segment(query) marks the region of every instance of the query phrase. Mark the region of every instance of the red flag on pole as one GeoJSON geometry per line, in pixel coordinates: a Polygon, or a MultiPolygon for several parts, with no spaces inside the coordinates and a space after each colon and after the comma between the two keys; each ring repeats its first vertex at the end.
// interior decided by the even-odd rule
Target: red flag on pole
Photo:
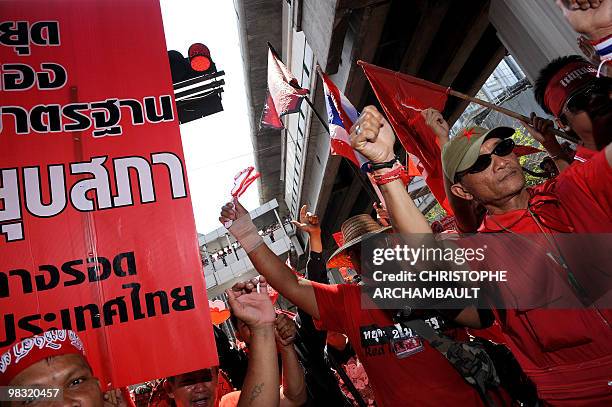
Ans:
{"type": "Polygon", "coordinates": [[[273,50],[269,46],[268,55],[268,91],[264,108],[261,120],[261,125],[277,129],[282,129],[283,125],[280,119],[283,115],[298,112],[303,98],[310,93],[308,89],[301,88],[297,80],[294,76],[281,61],[273,50]]]}
{"type": "Polygon", "coordinates": [[[529,155],[542,152],[544,151],[542,150],[532,146],[526,145],[516,145],[513,152],[518,157],[529,155]]]}
{"type": "Polygon", "coordinates": [[[443,175],[441,163],[441,150],[436,136],[426,123],[421,113],[424,109],[433,108],[442,111],[447,99],[447,88],[404,74],[359,61],[375,93],[403,147],[410,153],[417,157],[422,175],[433,194],[448,214],[452,214],[444,189],[443,175]]]}

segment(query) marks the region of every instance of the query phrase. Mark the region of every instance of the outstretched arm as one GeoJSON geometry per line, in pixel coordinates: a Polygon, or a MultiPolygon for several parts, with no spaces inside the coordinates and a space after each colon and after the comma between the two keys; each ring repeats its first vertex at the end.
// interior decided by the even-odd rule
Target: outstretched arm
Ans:
{"type": "Polygon", "coordinates": [[[231,201],[222,207],[220,220],[223,224],[231,219],[232,225],[228,230],[240,243],[247,253],[256,270],[281,294],[297,306],[315,318],[319,319],[319,313],[313,288],[308,280],[298,278],[292,271],[263,241],[251,219],[249,214],[239,202],[235,200],[235,205],[231,201]]]}
{"type": "Polygon", "coordinates": [[[265,281],[252,291],[236,286],[226,291],[231,309],[235,316],[246,323],[251,332],[250,352],[247,373],[243,385],[238,405],[240,407],[266,407],[279,405],[279,380],[278,365],[276,353],[274,326],[275,314],[272,304],[268,296],[265,281]]]}
{"type": "Polygon", "coordinates": [[[309,234],[310,251],[318,253],[322,253],[321,229],[318,216],[308,211],[308,205],[303,205],[300,210],[299,221],[292,220],[291,223],[301,230],[309,234]]]}
{"type": "MultiPolygon", "coordinates": [[[[363,110],[358,120],[351,130],[350,138],[352,147],[361,153],[373,163],[380,163],[391,161],[395,156],[393,149],[395,136],[390,125],[380,112],[373,106],[367,106],[363,110]]],[[[400,233],[431,233],[430,227],[426,219],[418,209],[409,195],[400,179],[393,181],[380,186],[392,224],[395,230],[400,233]]],[[[387,168],[376,171],[373,175],[382,175],[391,171],[387,168]]]]}
{"type": "Polygon", "coordinates": [[[284,314],[277,315],[275,326],[276,341],[282,360],[282,391],[280,396],[281,400],[281,407],[295,407],[300,406],[306,403],[307,397],[306,387],[304,377],[305,373],[300,363],[295,349],[293,343],[296,337],[296,326],[294,321],[284,314]]]}

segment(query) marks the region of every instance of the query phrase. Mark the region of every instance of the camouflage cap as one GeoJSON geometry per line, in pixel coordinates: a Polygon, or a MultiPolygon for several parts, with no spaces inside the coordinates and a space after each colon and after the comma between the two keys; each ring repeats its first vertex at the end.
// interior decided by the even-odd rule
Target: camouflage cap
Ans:
{"type": "Polygon", "coordinates": [[[480,154],[480,148],[484,141],[490,138],[495,137],[503,139],[512,136],[516,130],[509,127],[497,127],[490,130],[477,126],[471,126],[463,129],[454,137],[442,147],[442,165],[445,176],[453,183],[457,173],[467,170],[475,163],[480,154]]]}

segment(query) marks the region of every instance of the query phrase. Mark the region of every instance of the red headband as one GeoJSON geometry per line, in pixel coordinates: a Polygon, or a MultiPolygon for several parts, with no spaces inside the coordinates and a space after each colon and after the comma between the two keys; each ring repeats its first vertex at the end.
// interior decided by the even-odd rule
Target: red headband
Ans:
{"type": "Polygon", "coordinates": [[[51,357],[69,354],[79,354],[84,356],[84,350],[82,342],[75,332],[68,330],[51,330],[38,335],[23,340],[15,344],[0,356],[0,385],[5,386],[9,384],[11,380],[21,372],[32,365],[46,358],[51,357]]]}
{"type": "Polygon", "coordinates": [[[583,87],[590,82],[596,77],[597,69],[591,64],[583,62],[573,62],[565,67],[554,75],[547,86],[544,97],[544,103],[556,117],[559,117],[568,98],[577,90],[583,87]]]}

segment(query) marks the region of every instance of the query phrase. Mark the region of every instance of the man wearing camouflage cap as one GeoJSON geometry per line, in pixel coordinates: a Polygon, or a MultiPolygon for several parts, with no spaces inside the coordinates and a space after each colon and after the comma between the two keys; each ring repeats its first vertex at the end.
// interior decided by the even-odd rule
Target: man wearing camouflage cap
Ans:
{"type": "MultiPolygon", "coordinates": [[[[512,129],[501,127],[489,131],[479,127],[471,127],[461,131],[442,148],[442,165],[445,175],[452,181],[451,193],[461,198],[481,202],[487,212],[478,232],[511,233],[528,243],[537,239],[550,242],[548,246],[532,245],[531,250],[547,250],[553,260],[560,257],[554,246],[555,235],[561,233],[612,233],[612,144],[599,151],[587,163],[572,165],[556,178],[528,189],[518,159],[513,152],[512,129]]],[[[525,372],[537,386],[538,395],[547,405],[564,406],[606,405],[611,402],[610,372],[612,368],[612,310],[590,308],[569,310],[536,308],[526,310],[510,309],[500,310],[497,314],[509,346],[525,372]]],[[[381,179],[393,170],[395,135],[389,124],[375,107],[369,106],[363,110],[350,135],[351,145],[367,158],[378,165],[374,175],[381,179]]],[[[394,228],[400,233],[430,233],[427,221],[418,210],[399,180],[380,184],[394,228]]],[[[567,273],[559,264],[526,270],[535,277],[551,268],[567,273]]]]}

